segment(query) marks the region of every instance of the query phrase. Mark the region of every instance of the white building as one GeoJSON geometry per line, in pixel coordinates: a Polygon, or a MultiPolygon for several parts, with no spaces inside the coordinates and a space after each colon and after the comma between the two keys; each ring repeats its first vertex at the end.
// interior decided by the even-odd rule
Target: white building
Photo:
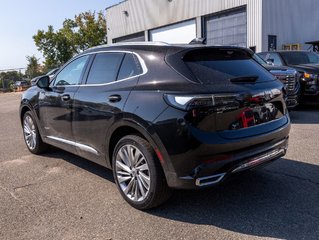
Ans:
{"type": "Polygon", "coordinates": [[[258,51],[266,51],[271,49],[275,49],[279,50],[292,44],[296,48],[307,49],[311,46],[305,44],[305,42],[319,40],[319,0],[127,0],[106,9],[106,14],[108,29],[108,42],[133,41],[162,41],[170,43],[188,43],[196,37],[207,37],[207,44],[218,45],[232,45],[248,47],[258,51]]]}

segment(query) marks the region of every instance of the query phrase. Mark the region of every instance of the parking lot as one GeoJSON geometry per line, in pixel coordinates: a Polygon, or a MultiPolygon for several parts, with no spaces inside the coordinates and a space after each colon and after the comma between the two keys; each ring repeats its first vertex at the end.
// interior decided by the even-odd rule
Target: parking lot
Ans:
{"type": "Polygon", "coordinates": [[[200,191],[176,191],[170,201],[159,208],[145,212],[135,210],[124,202],[117,190],[110,170],[58,149],[51,149],[47,154],[40,156],[31,155],[24,144],[18,114],[20,93],[0,94],[0,239],[258,239],[319,239],[319,160],[318,156],[319,132],[319,108],[313,107],[291,112],[292,126],[288,153],[285,157],[266,167],[244,175],[211,189],[200,191]]]}

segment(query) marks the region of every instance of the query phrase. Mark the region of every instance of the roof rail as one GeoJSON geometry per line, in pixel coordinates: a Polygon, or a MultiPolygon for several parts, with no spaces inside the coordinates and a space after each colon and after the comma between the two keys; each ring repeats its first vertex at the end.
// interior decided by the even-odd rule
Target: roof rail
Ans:
{"type": "Polygon", "coordinates": [[[151,46],[166,46],[170,44],[163,42],[118,42],[120,43],[105,44],[97,46],[90,48],[91,49],[97,49],[106,47],[119,46],[128,46],[126,45],[133,46],[151,46]]]}

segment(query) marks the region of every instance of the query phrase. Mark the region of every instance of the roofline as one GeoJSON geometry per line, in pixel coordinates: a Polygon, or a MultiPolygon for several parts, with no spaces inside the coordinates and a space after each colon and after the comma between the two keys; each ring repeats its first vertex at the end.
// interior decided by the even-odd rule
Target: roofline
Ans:
{"type": "Polygon", "coordinates": [[[83,54],[88,52],[97,51],[101,49],[110,49],[115,48],[114,50],[121,46],[126,47],[129,49],[131,47],[143,46],[148,47],[146,46],[166,47],[184,48],[186,49],[209,48],[213,48],[234,49],[241,49],[246,51],[252,54],[251,50],[247,48],[234,46],[213,45],[195,44],[170,44],[163,42],[119,42],[121,43],[106,44],[93,47],[86,50],[80,53],[79,55],[83,54]]]}
{"type": "Polygon", "coordinates": [[[103,48],[108,47],[125,46],[169,46],[170,44],[163,42],[121,42],[117,43],[105,44],[94,47],[87,49],[88,50],[103,48]]]}
{"type": "Polygon", "coordinates": [[[119,5],[129,0],[122,0],[122,1],[116,4],[114,4],[110,6],[105,8],[105,10],[107,10],[114,7],[119,5]]]}

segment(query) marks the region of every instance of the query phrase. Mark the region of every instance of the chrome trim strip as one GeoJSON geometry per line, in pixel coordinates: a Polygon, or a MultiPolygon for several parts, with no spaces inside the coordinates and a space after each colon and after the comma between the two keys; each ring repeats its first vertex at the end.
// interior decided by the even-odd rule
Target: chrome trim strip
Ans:
{"type": "Polygon", "coordinates": [[[47,138],[64,143],[65,143],[80,149],[84,151],[92,153],[96,155],[99,155],[98,151],[91,147],[83,144],[72,141],[57,137],[51,136],[47,136],[47,138]]]}
{"type": "Polygon", "coordinates": [[[222,173],[220,174],[215,175],[199,178],[197,178],[195,182],[196,186],[201,186],[199,187],[206,186],[218,183],[219,182],[223,179],[226,174],[227,173],[222,173]],[[202,181],[205,181],[210,179],[215,179],[215,180],[204,182],[206,183],[202,183],[202,181]]]}
{"type": "MultiPolygon", "coordinates": [[[[82,54],[71,60],[74,61],[79,58],[84,56],[96,54],[101,53],[128,53],[133,54],[137,57],[140,64],[142,68],[142,73],[128,78],[126,78],[112,82],[108,83],[100,84],[85,84],[67,85],[59,85],[59,87],[75,87],[98,86],[102,86],[111,85],[120,82],[128,80],[145,75],[148,71],[148,69],[142,57],[140,57],[140,55],[136,53],[131,51],[119,50],[107,50],[103,51],[98,51],[82,54]]],[[[64,68],[64,67],[55,75],[56,77],[64,68]]]]}
{"type": "Polygon", "coordinates": [[[274,159],[277,157],[280,157],[284,155],[286,151],[284,148],[279,148],[281,149],[276,149],[272,151],[259,156],[254,158],[243,164],[231,171],[234,173],[242,171],[253,167],[274,159]]]}

